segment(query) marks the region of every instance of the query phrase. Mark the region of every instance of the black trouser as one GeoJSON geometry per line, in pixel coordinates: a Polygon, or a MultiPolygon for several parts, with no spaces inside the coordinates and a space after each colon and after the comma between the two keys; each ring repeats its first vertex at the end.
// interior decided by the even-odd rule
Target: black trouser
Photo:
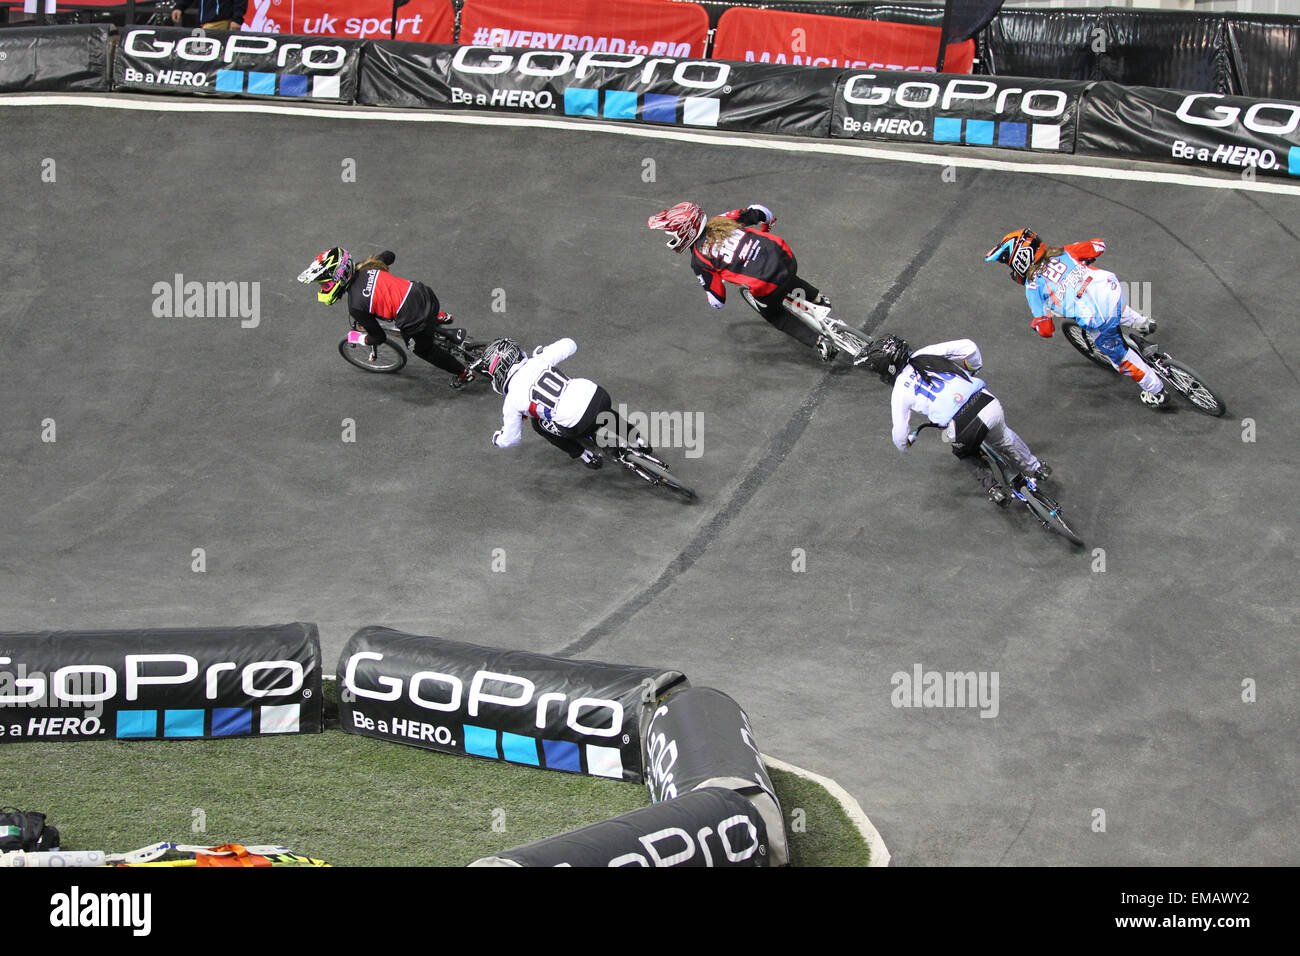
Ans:
{"type": "Polygon", "coordinates": [[[465,370],[465,364],[461,361],[442,344],[444,338],[435,331],[437,326],[435,321],[427,321],[421,325],[402,329],[402,335],[417,356],[443,370],[457,375],[465,370]]]}
{"type": "Polygon", "coordinates": [[[999,483],[980,453],[980,447],[989,430],[988,426],[979,418],[979,412],[995,398],[990,393],[981,390],[964,404],[953,419],[954,439],[950,449],[967,467],[971,474],[984,490],[988,491],[999,483]]]}
{"type": "Polygon", "coordinates": [[[569,427],[562,426],[536,418],[531,420],[533,429],[541,436],[573,458],[578,458],[587,447],[578,439],[593,440],[596,430],[602,425],[615,430],[616,434],[629,443],[635,443],[638,437],[636,430],[627,425],[613,408],[610,394],[601,386],[597,385],[595,392],[584,414],[576,425],[569,427]]]}
{"type": "Polygon", "coordinates": [[[784,306],[784,298],[795,288],[801,288],[809,301],[814,301],[819,294],[819,290],[796,275],[792,275],[789,279],[779,285],[774,292],[761,298],[755,297],[760,315],[773,326],[807,346],[814,347],[819,335],[805,323],[789,313],[784,306]]]}

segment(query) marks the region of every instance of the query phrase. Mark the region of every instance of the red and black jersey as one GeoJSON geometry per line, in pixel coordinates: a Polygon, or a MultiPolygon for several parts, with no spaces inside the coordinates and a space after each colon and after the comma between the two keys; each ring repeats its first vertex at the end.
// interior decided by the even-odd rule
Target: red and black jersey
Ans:
{"type": "Polygon", "coordinates": [[[692,247],[692,267],[705,291],[718,301],[725,301],[725,282],[747,286],[755,297],[761,298],[772,294],[797,274],[797,262],[791,249],[784,239],[769,232],[761,214],[752,208],[724,213],[729,218],[735,219],[741,227],[720,241],[710,242],[703,234],[692,247]]]}
{"type": "Polygon", "coordinates": [[[401,278],[383,269],[369,269],[357,273],[348,290],[349,311],[352,318],[366,330],[369,343],[374,344],[384,341],[384,333],[377,320],[383,318],[394,322],[408,338],[417,333],[432,316],[436,316],[439,306],[438,299],[431,289],[419,282],[401,278]]]}

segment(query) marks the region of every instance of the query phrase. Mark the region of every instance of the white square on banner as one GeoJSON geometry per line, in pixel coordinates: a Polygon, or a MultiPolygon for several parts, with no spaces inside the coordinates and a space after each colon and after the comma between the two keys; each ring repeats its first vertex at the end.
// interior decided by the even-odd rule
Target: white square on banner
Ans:
{"type": "Polygon", "coordinates": [[[312,77],[312,97],[337,99],[341,97],[340,76],[317,75],[312,77]]]}
{"type": "Polygon", "coordinates": [[[587,745],[586,750],[588,769],[588,773],[592,775],[622,779],[623,775],[623,768],[620,751],[616,748],[603,747],[595,745],[587,745]]]}
{"type": "Polygon", "coordinates": [[[299,720],[300,706],[296,704],[285,705],[265,706],[260,707],[260,721],[259,728],[261,734],[284,733],[296,733],[299,729],[299,720]]]}
{"type": "Polygon", "coordinates": [[[1060,126],[1051,124],[1032,124],[1031,147],[1035,149],[1058,150],[1060,146],[1060,126]]]}
{"type": "Polygon", "coordinates": [[[720,107],[720,101],[712,98],[696,97],[686,97],[684,100],[683,123],[687,125],[706,126],[716,127],[719,121],[720,107]]]}
{"type": "Polygon", "coordinates": [[[23,7],[23,12],[26,13],[33,14],[37,12],[37,0],[24,0],[23,7]]]}
{"type": "Polygon", "coordinates": [[[48,14],[52,14],[56,12],[56,0],[46,0],[45,5],[45,12],[48,14]]]}

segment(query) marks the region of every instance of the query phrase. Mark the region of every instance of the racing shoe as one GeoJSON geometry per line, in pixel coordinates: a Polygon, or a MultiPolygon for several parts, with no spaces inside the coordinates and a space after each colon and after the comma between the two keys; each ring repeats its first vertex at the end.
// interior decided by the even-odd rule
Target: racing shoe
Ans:
{"type": "Polygon", "coordinates": [[[814,304],[828,308],[832,308],[831,300],[823,293],[819,293],[813,300],[814,304]]]}
{"type": "Polygon", "coordinates": [[[839,353],[838,349],[828,337],[823,335],[818,337],[816,344],[816,348],[822,362],[828,363],[833,362],[839,353]]]}
{"type": "Polygon", "coordinates": [[[597,454],[590,450],[585,450],[581,453],[580,460],[588,469],[595,470],[599,470],[603,464],[602,458],[597,454]]]}
{"type": "Polygon", "coordinates": [[[449,384],[453,390],[462,390],[471,382],[475,379],[475,374],[471,369],[467,368],[460,373],[450,379],[449,384]]]}
{"type": "Polygon", "coordinates": [[[1160,408],[1165,406],[1168,401],[1168,394],[1166,390],[1162,389],[1159,393],[1153,393],[1142,390],[1139,395],[1142,403],[1151,408],[1160,408]]]}
{"type": "Polygon", "coordinates": [[[994,483],[987,488],[987,495],[990,501],[1000,507],[1005,506],[1009,497],[1006,490],[999,484],[994,483]]]}
{"type": "Polygon", "coordinates": [[[1040,460],[1037,468],[1030,473],[1031,477],[1038,481],[1044,481],[1049,479],[1052,475],[1053,471],[1049,464],[1044,460],[1040,460]]]}

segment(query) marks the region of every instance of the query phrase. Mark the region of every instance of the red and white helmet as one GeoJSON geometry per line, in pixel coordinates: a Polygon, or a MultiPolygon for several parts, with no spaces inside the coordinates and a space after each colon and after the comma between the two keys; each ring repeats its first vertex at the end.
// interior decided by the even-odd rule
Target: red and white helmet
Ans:
{"type": "Polygon", "coordinates": [[[650,217],[647,222],[649,228],[655,230],[665,230],[668,234],[667,247],[677,253],[683,252],[693,244],[703,231],[707,220],[707,215],[698,203],[686,201],[677,204],[650,217]]]}

